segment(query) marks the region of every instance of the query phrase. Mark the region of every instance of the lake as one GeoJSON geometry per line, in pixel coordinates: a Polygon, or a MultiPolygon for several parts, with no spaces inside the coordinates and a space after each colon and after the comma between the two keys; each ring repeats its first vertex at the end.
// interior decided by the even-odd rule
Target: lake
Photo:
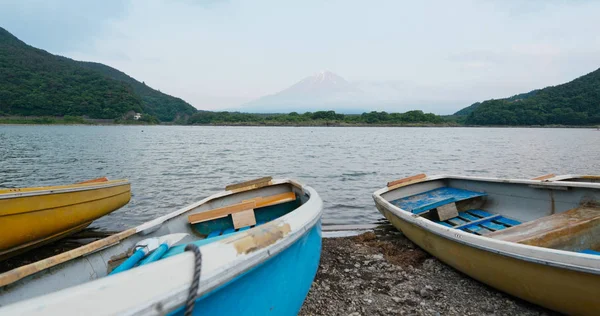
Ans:
{"type": "Polygon", "coordinates": [[[382,218],[376,210],[370,194],[390,181],[419,173],[528,178],[548,173],[600,173],[600,132],[592,129],[476,128],[322,127],[224,127],[174,126],[10,126],[0,126],[0,187],[19,187],[64,184],[105,176],[111,179],[128,178],[132,184],[132,199],[127,206],[96,221],[92,226],[104,230],[121,230],[175,210],[222,190],[229,184],[269,175],[275,178],[293,178],[316,189],[325,202],[324,225],[375,223],[382,218]]]}

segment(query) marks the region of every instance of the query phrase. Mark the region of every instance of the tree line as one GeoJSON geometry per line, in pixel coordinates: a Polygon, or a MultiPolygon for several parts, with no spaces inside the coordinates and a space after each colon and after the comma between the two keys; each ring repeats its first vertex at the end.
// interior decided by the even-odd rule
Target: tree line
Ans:
{"type": "Polygon", "coordinates": [[[395,125],[421,123],[432,124],[440,124],[445,122],[443,118],[437,115],[430,113],[425,113],[419,110],[415,110],[402,113],[392,113],[372,111],[354,115],[350,114],[341,114],[334,111],[326,111],[306,112],[302,114],[296,112],[292,112],[287,114],[261,114],[234,112],[207,112],[201,111],[191,116],[188,120],[188,124],[289,124],[289,125],[310,123],[315,124],[329,123],[364,124],[386,124],[395,125]]]}

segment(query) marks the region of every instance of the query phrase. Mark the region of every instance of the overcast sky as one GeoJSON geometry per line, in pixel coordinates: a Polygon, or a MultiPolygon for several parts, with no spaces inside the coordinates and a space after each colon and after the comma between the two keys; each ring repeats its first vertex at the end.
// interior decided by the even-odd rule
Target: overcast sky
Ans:
{"type": "Polygon", "coordinates": [[[542,87],[566,82],[600,67],[600,1],[511,0],[447,1],[337,1],[313,0],[291,1],[149,0],[127,1],[112,0],[92,1],[0,0],[0,25],[30,45],[75,59],[100,62],[117,68],[159,90],[183,98],[199,109],[219,109],[230,108],[263,95],[275,93],[322,69],[329,69],[348,80],[399,81],[428,87],[426,94],[448,99],[449,112],[483,99],[504,97],[542,87]]]}

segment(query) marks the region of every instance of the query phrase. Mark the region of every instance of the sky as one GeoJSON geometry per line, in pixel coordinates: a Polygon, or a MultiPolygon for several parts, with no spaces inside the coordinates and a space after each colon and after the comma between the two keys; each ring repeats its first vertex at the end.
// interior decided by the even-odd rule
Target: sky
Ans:
{"type": "Polygon", "coordinates": [[[447,114],[477,101],[507,96],[565,82],[600,68],[600,1],[566,0],[500,0],[406,1],[250,0],[246,1],[226,0],[114,0],[92,1],[0,0],[0,25],[30,45],[61,55],[80,60],[100,62],[116,68],[160,91],[183,98],[197,108],[206,110],[231,109],[251,100],[280,91],[308,76],[327,68],[349,81],[399,82],[419,87],[417,97],[413,93],[409,98],[441,103],[439,113],[447,114]]]}

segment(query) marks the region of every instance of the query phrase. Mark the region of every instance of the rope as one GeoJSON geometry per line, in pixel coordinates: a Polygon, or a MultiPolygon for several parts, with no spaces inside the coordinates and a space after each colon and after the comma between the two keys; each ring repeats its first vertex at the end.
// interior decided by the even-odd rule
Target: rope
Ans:
{"type": "Polygon", "coordinates": [[[184,316],[191,316],[194,308],[195,300],[198,290],[202,264],[202,255],[199,248],[191,243],[186,245],[185,251],[192,251],[195,256],[195,260],[193,280],[191,285],[189,289],[188,296],[185,303],[185,307],[184,316]]]}

